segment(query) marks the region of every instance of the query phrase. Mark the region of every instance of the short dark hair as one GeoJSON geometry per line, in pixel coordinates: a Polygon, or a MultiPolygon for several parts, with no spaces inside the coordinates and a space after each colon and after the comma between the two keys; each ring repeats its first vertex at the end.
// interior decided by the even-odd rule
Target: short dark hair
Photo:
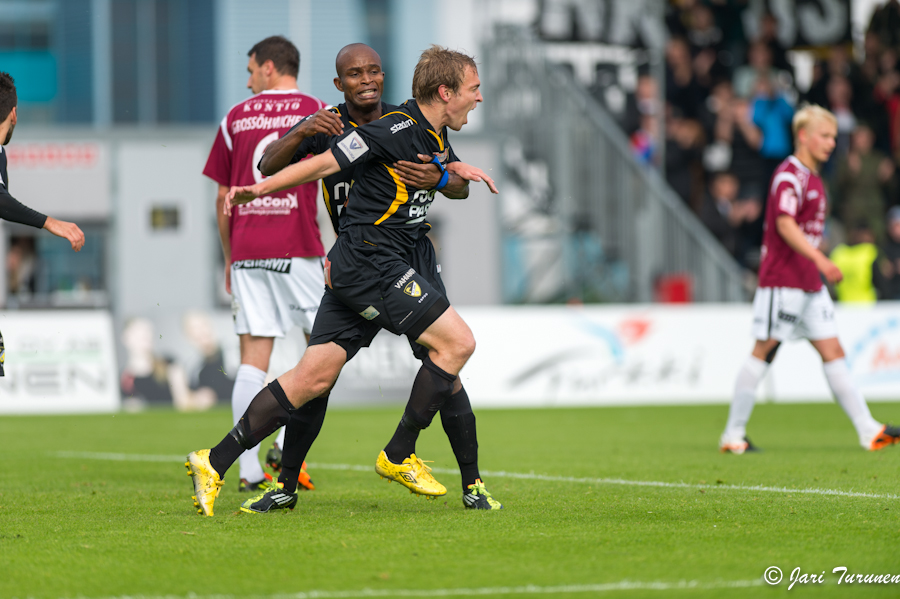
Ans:
{"type": "Polygon", "coordinates": [[[13,109],[17,104],[17,96],[16,89],[13,77],[8,73],[0,71],[0,121],[5,121],[13,109]]]}
{"type": "Polygon", "coordinates": [[[433,45],[423,52],[415,68],[412,86],[413,97],[420,103],[429,104],[439,98],[439,86],[444,85],[457,93],[465,78],[465,70],[467,66],[477,73],[477,65],[472,57],[437,45],[433,45]]]}
{"type": "Polygon", "coordinates": [[[300,62],[300,53],[294,44],[284,37],[279,35],[266,38],[253,46],[247,54],[251,57],[255,55],[256,64],[261,65],[268,60],[272,61],[277,73],[297,78],[299,72],[300,62]]]}

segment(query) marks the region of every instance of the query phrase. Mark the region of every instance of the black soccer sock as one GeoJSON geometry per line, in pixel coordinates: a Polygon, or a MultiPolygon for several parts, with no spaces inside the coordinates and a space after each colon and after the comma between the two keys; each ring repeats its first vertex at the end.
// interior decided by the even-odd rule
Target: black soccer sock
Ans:
{"type": "Polygon", "coordinates": [[[442,424],[458,463],[460,470],[463,492],[467,491],[468,485],[474,484],[476,479],[480,478],[478,466],[478,446],[476,428],[476,419],[471,407],[465,388],[462,388],[451,396],[440,411],[442,424]]]}
{"type": "Polygon", "coordinates": [[[220,443],[210,451],[210,464],[223,479],[225,473],[244,451],[255,447],[270,434],[287,423],[294,409],[277,380],[275,380],[257,394],[251,402],[248,408],[237,424],[220,443]]]}
{"type": "Polygon", "coordinates": [[[282,449],[282,468],[278,481],[283,484],[286,492],[295,492],[298,484],[298,480],[303,462],[310,448],[317,437],[322,427],[326,414],[329,392],[305,404],[292,413],[285,431],[284,447],[282,449]]]}
{"type": "Polygon", "coordinates": [[[416,377],[407,406],[393,437],[385,448],[385,452],[389,460],[398,464],[415,452],[415,444],[420,431],[428,427],[436,414],[450,397],[456,376],[446,372],[436,365],[426,356],[416,377]]]}

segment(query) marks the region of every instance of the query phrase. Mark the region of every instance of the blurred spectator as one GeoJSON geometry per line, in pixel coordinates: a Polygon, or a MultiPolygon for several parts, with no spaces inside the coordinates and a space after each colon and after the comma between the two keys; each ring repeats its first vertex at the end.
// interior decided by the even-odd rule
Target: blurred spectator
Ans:
{"type": "MultiPolygon", "coordinates": [[[[857,102],[866,95],[866,82],[857,65],[853,63],[846,47],[839,45],[829,49],[826,61],[816,61],[814,68],[812,85],[806,95],[806,100],[811,103],[827,107],[830,103],[829,98],[829,85],[834,78],[845,78],[851,86],[851,97],[857,102]]],[[[851,107],[854,112],[859,112],[860,106],[855,104],[851,107]]]]}
{"type": "Polygon", "coordinates": [[[127,361],[121,377],[121,389],[123,397],[123,405],[127,411],[135,411],[143,409],[149,405],[173,406],[180,411],[206,410],[216,403],[215,391],[204,387],[193,392],[189,387],[184,369],[169,358],[156,355],[154,349],[154,334],[152,322],[143,318],[134,318],[127,323],[122,334],[122,341],[127,353],[127,361]]]}
{"type": "Polygon", "coordinates": [[[688,118],[697,117],[697,110],[706,95],[706,91],[698,83],[695,76],[692,59],[687,41],[683,38],[673,37],[669,41],[666,48],[666,100],[683,115],[688,118]]]}
{"type": "Polygon", "coordinates": [[[705,4],[698,2],[691,9],[689,26],[686,36],[690,46],[693,59],[694,72],[698,83],[706,93],[712,86],[713,82],[729,76],[729,68],[732,61],[729,53],[725,50],[723,32],[716,22],[712,10],[705,4]]]}
{"type": "Polygon", "coordinates": [[[762,79],[779,82],[779,85],[790,85],[792,79],[788,74],[775,68],[772,61],[772,52],[765,41],[756,41],[750,47],[748,55],[749,64],[736,68],[733,79],[734,92],[738,97],[747,98],[757,92],[758,82],[762,79]]]}
{"type": "Polygon", "coordinates": [[[827,91],[827,108],[836,116],[838,132],[835,149],[828,163],[835,162],[848,153],[850,145],[850,136],[858,124],[851,105],[853,97],[852,88],[848,79],[843,76],[832,76],[828,82],[827,91]]]}
{"type": "Polygon", "coordinates": [[[878,146],[891,154],[900,163],[900,73],[897,69],[897,53],[892,50],[887,50],[882,53],[879,61],[880,65],[880,74],[873,91],[873,98],[876,106],[883,110],[885,117],[886,130],[884,136],[876,142],[878,146]]]}
{"type": "Polygon", "coordinates": [[[850,245],[840,244],[830,253],[830,258],[843,274],[843,280],[835,285],[838,301],[848,303],[871,303],[877,300],[875,281],[877,268],[878,251],[872,231],[865,223],[859,223],[851,234],[850,245]]]}
{"type": "Polygon", "coordinates": [[[12,238],[6,257],[7,291],[10,295],[30,294],[35,292],[35,275],[37,267],[37,261],[35,249],[35,239],[31,236],[18,236],[12,238]]]}
{"type": "Polygon", "coordinates": [[[225,371],[223,352],[209,316],[202,312],[191,312],[185,314],[183,321],[183,328],[185,335],[192,344],[198,349],[202,356],[202,363],[195,377],[195,383],[191,385],[192,389],[199,389],[205,387],[213,390],[220,401],[230,403],[235,378],[230,376],[225,371]]]}
{"type": "Polygon", "coordinates": [[[758,127],[751,122],[747,101],[733,97],[732,84],[726,80],[716,85],[705,103],[703,116],[708,137],[712,140],[712,144],[705,148],[703,161],[706,169],[711,172],[731,171],[739,179],[741,186],[758,183],[763,173],[762,163],[758,153],[762,140],[762,134],[758,127]]]}
{"type": "Polygon", "coordinates": [[[739,249],[744,247],[741,238],[742,233],[741,229],[742,225],[755,221],[761,214],[761,206],[758,201],[750,200],[738,200],[739,182],[736,176],[728,172],[714,174],[699,214],[700,219],[729,252],[744,264],[743,256],[739,255],[739,249]]]}
{"type": "Polygon", "coordinates": [[[761,17],[758,41],[764,43],[769,49],[772,59],[772,66],[776,69],[789,74],[793,80],[794,71],[792,66],[787,57],[787,50],[778,38],[778,21],[772,13],[767,12],[761,17]]]}
{"type": "Polygon", "coordinates": [[[762,132],[762,139],[759,151],[763,161],[764,169],[763,178],[767,182],[778,165],[791,153],[793,146],[791,127],[794,110],[779,89],[777,89],[771,76],[761,75],[756,83],[752,105],[752,121],[762,132]]]}
{"type": "Polygon", "coordinates": [[[887,212],[887,239],[884,245],[884,257],[883,282],[880,288],[880,298],[888,300],[900,300],[900,206],[894,206],[887,212]]]}
{"type": "Polygon", "coordinates": [[[657,135],[658,127],[658,119],[653,115],[644,114],[639,117],[639,121],[640,125],[630,138],[632,152],[635,157],[641,164],[648,165],[653,165],[657,164],[658,145],[658,139],[657,135]]]}
{"type": "MultiPolygon", "coordinates": [[[[623,120],[625,131],[629,136],[643,127],[641,121],[644,116],[655,116],[659,114],[658,107],[660,103],[659,92],[656,81],[652,76],[645,74],[639,76],[633,98],[629,96],[626,105],[623,120]]],[[[648,125],[648,128],[655,128],[655,125],[648,125]]]]}
{"type": "Polygon", "coordinates": [[[883,241],[885,226],[886,194],[892,195],[896,186],[895,169],[891,160],[881,152],[873,147],[875,137],[871,129],[866,125],[859,125],[852,134],[850,151],[846,156],[838,160],[837,171],[834,179],[832,200],[835,213],[846,227],[859,223],[864,223],[870,231],[877,232],[876,239],[883,241]]]}
{"type": "Polygon", "coordinates": [[[891,47],[900,50],[900,2],[897,0],[888,0],[883,4],[875,8],[869,24],[868,31],[878,38],[881,45],[885,47],[891,47]]]}
{"type": "Polygon", "coordinates": [[[670,185],[693,211],[697,209],[702,199],[702,195],[693,192],[703,188],[702,157],[705,140],[703,129],[697,120],[680,117],[675,109],[670,109],[666,119],[665,171],[666,179],[670,185]]]}

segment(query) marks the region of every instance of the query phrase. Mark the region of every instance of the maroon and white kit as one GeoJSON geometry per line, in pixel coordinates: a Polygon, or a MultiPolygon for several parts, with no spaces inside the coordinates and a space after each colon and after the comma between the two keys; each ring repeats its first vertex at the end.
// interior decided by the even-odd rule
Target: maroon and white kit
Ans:
{"type": "MultiPolygon", "coordinates": [[[[236,333],[267,337],[282,337],[294,324],[310,332],[324,288],[322,261],[324,251],[317,223],[317,183],[308,183],[262,197],[233,209],[230,223],[232,268],[231,273],[233,305],[236,333]]],[[[221,185],[229,187],[252,185],[265,179],[256,167],[266,147],[303,118],[327,106],[321,100],[295,90],[266,90],[234,106],[221,123],[203,173],[221,185]]]]}
{"type": "Polygon", "coordinates": [[[812,246],[818,248],[822,239],[827,201],[821,178],[792,155],[783,161],[776,170],[770,183],[766,208],[759,280],[759,287],[754,298],[754,337],[762,340],[773,338],[784,340],[796,338],[822,339],[836,336],[833,302],[823,286],[820,273],[813,262],[793,250],[778,233],[776,223],[779,216],[786,215],[794,219],[812,246]]]}

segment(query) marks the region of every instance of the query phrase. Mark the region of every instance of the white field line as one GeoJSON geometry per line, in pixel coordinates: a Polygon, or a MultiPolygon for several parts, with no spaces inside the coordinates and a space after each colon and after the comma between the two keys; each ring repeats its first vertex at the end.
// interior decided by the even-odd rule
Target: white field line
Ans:
{"type": "MultiPolygon", "coordinates": [[[[522,473],[482,470],[481,474],[485,477],[504,478],[597,485],[614,485],[647,487],[760,492],[786,494],[801,494],[895,500],[900,499],[900,495],[885,493],[881,494],[830,489],[810,488],[800,489],[796,488],[756,485],[708,484],[698,484],[678,482],[644,481],[613,478],[598,478],[555,476],[532,473],[522,473]]],[[[114,461],[160,462],[184,462],[186,456],[87,452],[62,451],[53,453],[54,457],[63,458],[114,461]]],[[[310,462],[307,466],[311,469],[374,472],[374,466],[315,463],[310,462]]],[[[457,474],[458,470],[443,468],[433,468],[434,472],[444,474],[457,474]]]]}
{"type": "Polygon", "coordinates": [[[764,581],[758,580],[719,581],[703,582],[694,580],[690,581],[664,582],[643,582],[626,580],[614,583],[573,585],[545,586],[532,585],[449,589],[370,589],[331,591],[323,591],[315,590],[290,594],[256,595],[200,595],[194,594],[184,595],[131,595],[115,597],[107,597],[102,599],[239,599],[243,598],[264,599],[340,599],[394,597],[427,597],[483,596],[522,595],[550,595],[566,593],[596,593],[620,591],[649,590],[659,591],[678,590],[704,590],[759,587],[764,581]]]}

